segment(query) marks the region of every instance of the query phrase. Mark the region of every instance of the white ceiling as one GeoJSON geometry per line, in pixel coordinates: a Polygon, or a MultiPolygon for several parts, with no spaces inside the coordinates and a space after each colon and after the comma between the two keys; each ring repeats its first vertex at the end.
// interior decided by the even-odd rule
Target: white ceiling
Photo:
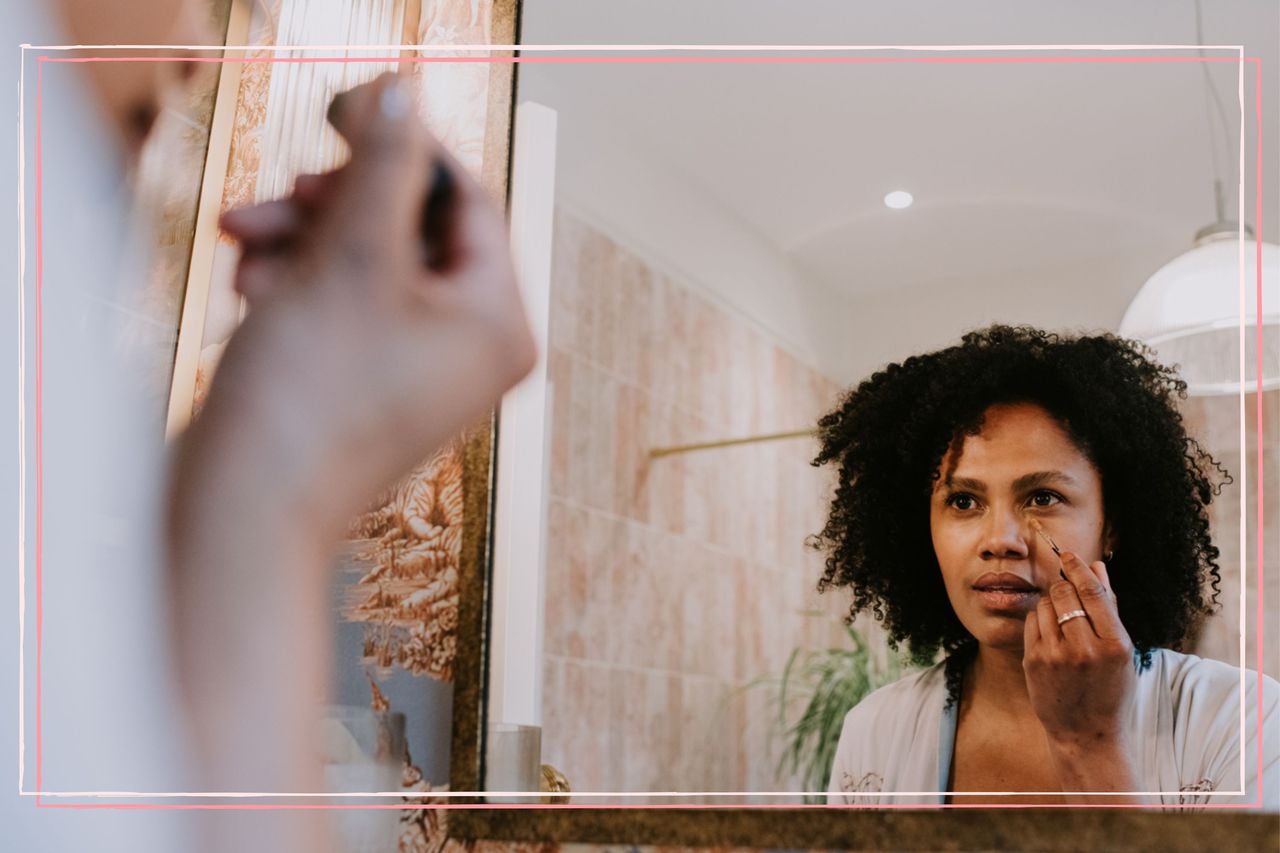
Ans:
{"type": "MultiPolygon", "coordinates": [[[[1233,61],[1207,65],[1229,119],[1229,148],[1220,124],[1210,124],[1200,62],[1096,64],[524,65],[521,88],[534,88],[563,115],[607,122],[701,188],[815,281],[852,295],[956,281],[1011,283],[1069,267],[1122,308],[1148,273],[1188,246],[1193,231],[1213,219],[1211,132],[1234,211],[1238,140],[1237,66],[1233,61]],[[881,199],[891,189],[908,189],[917,201],[908,211],[888,210],[881,199]]],[[[1194,44],[1195,14],[1191,0],[882,0],[873,3],[841,0],[524,0],[521,41],[534,44],[1194,44]]],[[[1276,171],[1279,5],[1275,0],[1204,0],[1204,36],[1208,44],[1244,44],[1248,55],[1262,57],[1265,143],[1264,238],[1280,243],[1276,171]]],[[[1246,185],[1254,179],[1252,78],[1246,87],[1246,185]]],[[[1246,221],[1254,221],[1252,189],[1246,189],[1246,221]]]]}

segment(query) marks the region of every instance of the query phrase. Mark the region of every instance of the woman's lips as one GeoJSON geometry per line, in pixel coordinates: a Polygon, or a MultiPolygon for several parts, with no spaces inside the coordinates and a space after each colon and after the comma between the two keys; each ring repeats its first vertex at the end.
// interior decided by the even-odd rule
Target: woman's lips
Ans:
{"type": "Polygon", "coordinates": [[[1007,573],[988,573],[979,578],[972,586],[981,604],[991,610],[1024,612],[1035,606],[1040,596],[1040,590],[1031,582],[1017,575],[1007,573]]]}
{"type": "Polygon", "coordinates": [[[1019,613],[1024,613],[1037,605],[1040,595],[1038,591],[991,589],[980,589],[975,591],[980,603],[988,609],[995,611],[1015,611],[1019,613]]]}

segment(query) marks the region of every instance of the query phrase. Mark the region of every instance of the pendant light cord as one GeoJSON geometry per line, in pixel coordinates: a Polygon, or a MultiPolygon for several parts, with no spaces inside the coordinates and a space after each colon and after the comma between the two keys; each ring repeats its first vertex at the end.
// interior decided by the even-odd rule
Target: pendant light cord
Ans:
{"type": "MultiPolygon", "coordinates": [[[[1215,109],[1222,128],[1226,148],[1230,147],[1232,138],[1226,112],[1210,74],[1207,62],[1200,62],[1200,68],[1204,78],[1206,97],[1205,102],[1206,112],[1210,127],[1210,152],[1213,176],[1215,212],[1217,222],[1225,222],[1225,207],[1219,155],[1215,138],[1212,128],[1215,109]]],[[[1194,0],[1197,45],[1204,46],[1201,0],[1194,0]]],[[[1205,53],[1201,47],[1199,54],[1202,59],[1205,53]]]]}

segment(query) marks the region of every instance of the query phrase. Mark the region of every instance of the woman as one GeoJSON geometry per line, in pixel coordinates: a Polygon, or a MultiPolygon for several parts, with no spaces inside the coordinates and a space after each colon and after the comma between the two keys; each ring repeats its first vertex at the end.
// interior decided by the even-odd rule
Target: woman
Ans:
{"type": "MultiPolygon", "coordinates": [[[[420,123],[408,80],[390,74],[338,96],[328,117],[352,151],[342,169],[301,179],[291,197],[228,213],[221,225],[243,248],[236,281],[252,309],[229,345],[204,407],[166,467],[159,431],[138,399],[145,379],[119,351],[140,275],[116,272],[117,255],[130,255],[113,226],[130,218],[123,161],[136,156],[188,62],[46,63],[40,70],[43,184],[28,171],[27,190],[40,186],[42,219],[44,399],[40,439],[27,439],[30,471],[43,440],[43,641],[26,643],[27,714],[42,672],[42,723],[27,716],[24,791],[321,791],[325,781],[311,726],[329,679],[331,561],[346,523],[375,493],[489,410],[532,367],[535,354],[512,269],[503,214],[420,123]],[[423,202],[437,186],[448,186],[446,214],[424,237],[423,202]],[[168,487],[164,517],[157,493],[168,487]]],[[[99,802],[69,810],[11,794],[0,803],[6,850],[329,850],[337,843],[322,810],[152,812],[153,801],[99,802]]],[[[138,0],[63,0],[61,25],[42,4],[23,4],[3,21],[10,43],[194,44],[210,40],[182,26],[205,15],[203,6],[138,0]]],[[[27,97],[33,97],[36,59],[27,56],[27,97]]],[[[37,149],[28,111],[27,169],[37,149]]],[[[161,807],[191,803],[165,798],[161,807]]]]}
{"type": "Polygon", "coordinates": [[[1259,775],[1271,808],[1280,792],[1280,752],[1275,725],[1280,683],[1246,672],[1244,745],[1240,725],[1241,671],[1231,666],[1174,652],[1215,604],[1219,575],[1205,508],[1228,475],[1186,432],[1174,401],[1186,388],[1172,370],[1152,363],[1140,346],[1111,336],[1064,337],[1032,329],[997,326],[966,335],[960,345],[891,365],[860,384],[820,424],[822,450],[815,463],[837,465],[840,482],[820,541],[829,554],[820,587],[847,586],[853,590],[852,615],[869,609],[884,625],[893,644],[906,644],[918,661],[945,660],[869,695],[846,716],[831,775],[831,801],[861,804],[890,802],[1162,804],[1257,801],[1259,775]],[[1256,766],[1259,680],[1267,740],[1262,771],[1256,766]],[[1214,795],[1241,790],[1241,755],[1247,760],[1244,796],[1214,795]]]}

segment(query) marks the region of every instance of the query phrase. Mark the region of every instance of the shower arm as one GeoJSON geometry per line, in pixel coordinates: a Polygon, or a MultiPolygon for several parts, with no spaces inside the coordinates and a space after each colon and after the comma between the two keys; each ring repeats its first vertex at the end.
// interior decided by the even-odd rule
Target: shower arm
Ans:
{"type": "Polygon", "coordinates": [[[817,435],[814,429],[808,429],[721,440],[653,449],[649,451],[649,458],[654,459],[691,452],[733,446],[769,442],[817,435]]]}

